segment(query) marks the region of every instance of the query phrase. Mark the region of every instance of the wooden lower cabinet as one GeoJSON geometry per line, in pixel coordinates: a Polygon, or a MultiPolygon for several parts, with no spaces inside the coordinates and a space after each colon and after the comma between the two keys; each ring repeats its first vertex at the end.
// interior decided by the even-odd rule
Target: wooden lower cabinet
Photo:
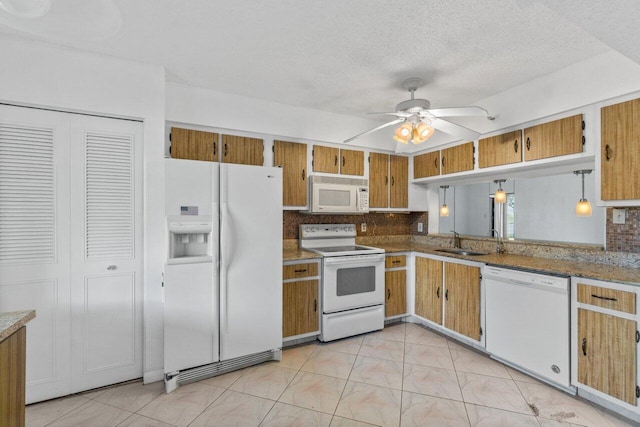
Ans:
{"type": "Polygon", "coordinates": [[[26,327],[22,327],[0,343],[0,426],[11,426],[19,427],[25,425],[25,382],[26,360],[26,327]]]}
{"type": "Polygon", "coordinates": [[[578,341],[576,345],[578,353],[578,382],[628,403],[636,406],[636,348],[636,322],[628,319],[586,309],[579,308],[577,321],[578,327],[578,341]]]}
{"type": "Polygon", "coordinates": [[[319,288],[320,281],[319,270],[319,262],[315,260],[287,262],[283,265],[283,287],[282,291],[283,305],[283,339],[305,335],[320,334],[320,311],[319,288]]]}
{"type": "Polygon", "coordinates": [[[430,258],[416,257],[415,260],[415,314],[426,319],[438,324],[442,324],[443,318],[443,306],[442,299],[444,291],[443,286],[443,261],[431,259],[430,258]]]}
{"type": "Polygon", "coordinates": [[[313,332],[319,330],[319,303],[318,298],[319,282],[316,278],[315,280],[308,280],[283,283],[283,337],[289,337],[313,332]]]}
{"type": "Polygon", "coordinates": [[[385,316],[388,317],[404,314],[407,312],[406,295],[406,270],[394,270],[385,272],[385,289],[386,293],[385,306],[385,316]]]}
{"type": "Polygon", "coordinates": [[[480,302],[480,268],[463,264],[444,262],[445,275],[445,313],[444,326],[447,328],[478,341],[480,340],[480,302]]]}

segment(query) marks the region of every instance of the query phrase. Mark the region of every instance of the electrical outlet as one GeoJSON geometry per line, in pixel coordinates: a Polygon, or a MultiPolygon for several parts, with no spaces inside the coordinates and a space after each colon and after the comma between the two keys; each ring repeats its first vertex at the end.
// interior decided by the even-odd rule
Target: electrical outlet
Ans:
{"type": "Polygon", "coordinates": [[[422,233],[423,231],[423,224],[424,223],[420,222],[418,224],[418,232],[422,233]]]}
{"type": "Polygon", "coordinates": [[[618,209],[614,208],[613,211],[613,224],[625,224],[626,220],[626,209],[618,209]]]}
{"type": "Polygon", "coordinates": [[[361,232],[366,232],[367,226],[367,224],[365,223],[361,223],[361,232]]]}

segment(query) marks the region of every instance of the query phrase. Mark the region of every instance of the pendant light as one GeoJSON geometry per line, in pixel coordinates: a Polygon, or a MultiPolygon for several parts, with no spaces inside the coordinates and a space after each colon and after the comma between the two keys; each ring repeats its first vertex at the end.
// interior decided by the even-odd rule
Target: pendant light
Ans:
{"type": "Polygon", "coordinates": [[[439,187],[444,190],[444,197],[442,206],[440,208],[440,216],[443,217],[448,217],[449,215],[449,209],[447,205],[446,204],[446,191],[449,186],[447,185],[443,185],[439,187]]]}
{"type": "Polygon", "coordinates": [[[495,192],[494,197],[494,202],[502,204],[506,202],[506,195],[505,191],[501,188],[502,183],[506,182],[506,179],[500,179],[492,181],[500,186],[499,187],[497,191],[495,192]]]}
{"type": "Polygon", "coordinates": [[[590,174],[593,170],[579,170],[574,172],[575,175],[581,175],[582,183],[582,194],[581,198],[576,205],[576,216],[581,217],[592,217],[592,207],[589,201],[585,198],[584,185],[584,178],[585,174],[590,174]]]}

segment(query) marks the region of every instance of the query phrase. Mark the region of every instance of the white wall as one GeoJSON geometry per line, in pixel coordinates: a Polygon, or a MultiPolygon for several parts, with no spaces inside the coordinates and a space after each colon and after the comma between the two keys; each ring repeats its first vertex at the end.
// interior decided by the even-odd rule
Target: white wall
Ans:
{"type": "Polygon", "coordinates": [[[144,289],[144,325],[145,354],[144,367],[145,377],[156,380],[161,378],[163,365],[162,352],[162,328],[161,277],[164,255],[164,171],[163,167],[164,99],[164,72],[162,68],[59,48],[49,45],[0,38],[0,51],[2,55],[2,64],[0,68],[0,102],[22,105],[44,107],[77,112],[87,112],[107,116],[133,118],[144,121],[144,289]]]}

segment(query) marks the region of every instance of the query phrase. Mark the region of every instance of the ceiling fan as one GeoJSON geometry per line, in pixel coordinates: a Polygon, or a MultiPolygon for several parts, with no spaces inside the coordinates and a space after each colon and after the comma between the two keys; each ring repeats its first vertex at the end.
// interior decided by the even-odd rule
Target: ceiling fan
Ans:
{"type": "Polygon", "coordinates": [[[396,116],[396,119],[347,139],[343,143],[350,142],[360,137],[400,123],[394,134],[394,139],[400,143],[407,144],[410,140],[415,144],[422,143],[432,136],[436,129],[451,135],[467,140],[474,140],[481,134],[470,129],[443,119],[442,117],[460,117],[464,116],[479,117],[485,117],[490,120],[495,119],[485,109],[477,106],[434,109],[430,109],[430,101],[423,99],[414,99],[414,92],[425,83],[421,78],[410,78],[403,81],[402,86],[411,93],[411,99],[399,103],[396,107],[395,112],[378,112],[369,114],[387,115],[396,116]]]}

